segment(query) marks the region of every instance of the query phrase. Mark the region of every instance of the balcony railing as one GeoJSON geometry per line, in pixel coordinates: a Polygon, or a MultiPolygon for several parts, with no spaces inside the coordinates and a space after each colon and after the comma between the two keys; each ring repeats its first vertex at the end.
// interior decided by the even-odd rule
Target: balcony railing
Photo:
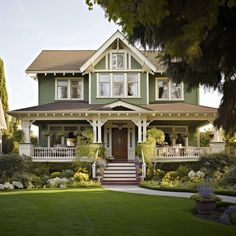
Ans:
{"type": "Polygon", "coordinates": [[[152,162],[165,162],[184,161],[198,161],[200,156],[205,154],[210,153],[210,148],[206,147],[182,147],[177,146],[173,147],[160,147],[156,148],[152,162]]]}

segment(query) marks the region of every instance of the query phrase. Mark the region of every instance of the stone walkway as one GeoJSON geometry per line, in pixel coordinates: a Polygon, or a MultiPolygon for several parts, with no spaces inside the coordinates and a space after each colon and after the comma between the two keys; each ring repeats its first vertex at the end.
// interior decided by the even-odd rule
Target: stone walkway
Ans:
{"type": "MultiPolygon", "coordinates": [[[[138,186],[130,186],[112,185],[108,185],[106,186],[102,186],[106,189],[114,191],[131,193],[140,194],[154,195],[163,196],[181,197],[185,198],[189,198],[193,193],[177,192],[161,191],[148,189],[142,188],[138,186]]],[[[229,202],[236,203],[236,197],[217,195],[221,197],[223,201],[229,202]]]]}

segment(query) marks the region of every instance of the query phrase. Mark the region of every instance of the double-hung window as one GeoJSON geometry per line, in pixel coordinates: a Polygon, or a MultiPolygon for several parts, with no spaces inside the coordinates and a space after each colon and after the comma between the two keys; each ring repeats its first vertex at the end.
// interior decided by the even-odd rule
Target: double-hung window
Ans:
{"type": "Polygon", "coordinates": [[[124,66],[125,68],[124,64],[125,66],[125,60],[124,62],[125,54],[123,53],[112,53],[112,69],[125,69],[124,66]]]}
{"type": "Polygon", "coordinates": [[[83,80],[82,78],[76,79],[66,79],[62,78],[64,79],[57,79],[56,82],[56,99],[61,100],[66,100],[70,99],[81,100],[83,99],[83,80]]]}
{"type": "Polygon", "coordinates": [[[113,74],[113,96],[116,97],[124,97],[124,74],[113,74]]]}
{"type": "Polygon", "coordinates": [[[99,96],[102,97],[109,97],[110,95],[110,74],[99,74],[99,79],[98,77],[99,83],[99,96]]]}
{"type": "Polygon", "coordinates": [[[128,74],[127,77],[127,95],[130,97],[137,97],[138,95],[138,74],[136,73],[131,73],[133,74],[128,74]]]}
{"type": "Polygon", "coordinates": [[[181,83],[178,84],[169,80],[168,78],[156,78],[156,100],[183,100],[183,84],[181,83]]]}

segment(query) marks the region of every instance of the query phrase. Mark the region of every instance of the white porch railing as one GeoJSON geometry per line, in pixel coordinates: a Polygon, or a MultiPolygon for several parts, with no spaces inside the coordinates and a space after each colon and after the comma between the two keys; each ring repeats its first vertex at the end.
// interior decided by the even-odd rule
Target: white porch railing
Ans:
{"type": "Polygon", "coordinates": [[[76,148],[74,147],[34,147],[33,152],[33,161],[37,162],[46,162],[50,161],[55,162],[65,162],[75,160],[76,154],[76,148]]]}
{"type": "Polygon", "coordinates": [[[211,152],[209,147],[179,147],[175,146],[177,147],[160,147],[156,148],[154,155],[153,162],[161,162],[188,161],[196,161],[198,160],[200,156],[211,152]]]}

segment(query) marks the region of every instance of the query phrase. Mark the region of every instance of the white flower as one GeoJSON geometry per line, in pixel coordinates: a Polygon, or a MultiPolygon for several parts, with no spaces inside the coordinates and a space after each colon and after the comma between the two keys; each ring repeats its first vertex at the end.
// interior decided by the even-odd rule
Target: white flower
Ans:
{"type": "Polygon", "coordinates": [[[9,189],[10,190],[14,189],[14,185],[10,184],[12,183],[6,182],[4,185],[5,189],[9,189]]]}
{"type": "Polygon", "coordinates": [[[5,188],[3,184],[0,184],[0,190],[4,190],[5,188]]]}
{"type": "Polygon", "coordinates": [[[188,177],[191,178],[196,176],[196,173],[192,170],[188,173],[188,177]]]}
{"type": "Polygon", "coordinates": [[[205,177],[205,173],[199,170],[200,171],[197,171],[196,175],[199,177],[204,178],[205,177]]]}
{"type": "Polygon", "coordinates": [[[12,184],[13,185],[18,188],[23,188],[23,186],[21,182],[17,181],[13,181],[12,184]]]}

